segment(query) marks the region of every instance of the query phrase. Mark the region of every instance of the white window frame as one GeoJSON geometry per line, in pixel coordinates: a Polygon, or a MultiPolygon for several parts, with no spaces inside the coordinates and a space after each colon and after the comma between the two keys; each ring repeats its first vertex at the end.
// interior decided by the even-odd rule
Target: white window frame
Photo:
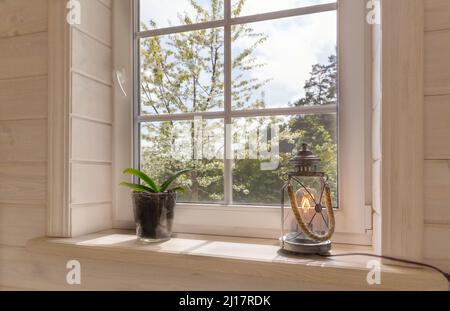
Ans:
{"type": "MultiPolygon", "coordinates": [[[[133,143],[137,138],[137,121],[159,121],[167,119],[192,120],[194,116],[200,115],[204,118],[223,118],[228,125],[233,117],[258,116],[277,114],[303,114],[336,112],[336,106],[301,107],[231,111],[231,97],[225,92],[225,111],[194,114],[179,114],[168,116],[139,116],[138,106],[133,95],[138,93],[138,85],[134,71],[137,65],[133,56],[139,38],[150,35],[161,35],[176,32],[189,31],[213,27],[231,27],[232,23],[243,23],[316,13],[338,9],[339,114],[339,156],[339,208],[336,212],[336,233],[334,238],[336,242],[371,245],[371,225],[367,219],[371,209],[366,208],[366,199],[371,197],[366,188],[370,170],[367,166],[367,157],[370,152],[367,147],[370,134],[370,119],[367,115],[370,110],[368,71],[370,67],[370,49],[367,44],[368,26],[365,21],[366,12],[364,0],[338,0],[338,4],[326,4],[262,14],[240,17],[230,20],[205,22],[200,24],[179,26],[147,31],[135,34],[139,23],[137,12],[137,0],[114,1],[114,71],[122,74],[121,84],[116,74],[114,97],[114,132],[114,228],[134,228],[132,217],[132,207],[129,192],[116,186],[127,177],[121,173],[123,168],[138,163],[138,153],[134,148],[133,143]]],[[[215,204],[198,204],[178,203],[175,220],[175,232],[272,238],[278,238],[280,234],[281,220],[281,212],[279,207],[245,205],[215,204]]],[[[231,57],[225,57],[225,70],[230,70],[231,57]]],[[[230,38],[225,37],[225,49],[230,48],[230,38]]],[[[226,160],[225,170],[231,170],[231,160],[226,160]]],[[[232,190],[230,177],[223,182],[230,184],[225,189],[232,190]]],[[[230,88],[230,81],[225,78],[225,89],[230,88]]],[[[225,7],[229,6],[230,0],[225,0],[225,7]]],[[[231,198],[230,194],[225,194],[225,198],[231,198]]],[[[225,55],[232,55],[225,50],[225,55]]]]}

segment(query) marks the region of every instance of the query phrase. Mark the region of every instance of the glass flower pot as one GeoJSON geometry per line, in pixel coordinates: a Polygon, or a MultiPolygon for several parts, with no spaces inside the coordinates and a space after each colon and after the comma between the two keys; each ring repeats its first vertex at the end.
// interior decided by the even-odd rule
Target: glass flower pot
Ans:
{"type": "Polygon", "coordinates": [[[169,191],[171,192],[159,193],[155,193],[133,192],[132,195],[135,221],[136,225],[136,235],[141,242],[154,243],[169,240],[172,234],[172,230],[174,217],[174,211],[176,203],[176,191],[169,191]]]}

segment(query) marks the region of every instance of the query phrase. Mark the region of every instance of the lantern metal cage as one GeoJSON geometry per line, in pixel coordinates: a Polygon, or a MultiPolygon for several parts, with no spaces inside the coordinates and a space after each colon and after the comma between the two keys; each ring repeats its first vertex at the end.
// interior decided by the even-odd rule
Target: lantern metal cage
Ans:
{"type": "Polygon", "coordinates": [[[286,176],[286,182],[281,190],[281,249],[286,252],[305,254],[327,254],[331,249],[331,243],[330,239],[334,233],[335,225],[335,220],[330,187],[328,183],[328,176],[323,172],[319,171],[321,159],[308,149],[308,144],[302,144],[301,149],[289,162],[293,168],[286,176]],[[290,207],[289,212],[285,212],[285,199],[286,191],[290,202],[290,207]],[[298,185],[298,190],[294,191],[294,185],[298,185]],[[323,223],[319,226],[314,226],[319,222],[323,223]],[[325,218],[324,211],[326,208],[327,214],[325,218]],[[289,224],[290,228],[286,228],[289,224]]]}

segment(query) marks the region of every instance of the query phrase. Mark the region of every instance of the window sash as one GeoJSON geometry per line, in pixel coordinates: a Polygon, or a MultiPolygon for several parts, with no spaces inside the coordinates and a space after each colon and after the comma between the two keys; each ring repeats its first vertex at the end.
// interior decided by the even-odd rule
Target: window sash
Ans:
{"type": "Polygon", "coordinates": [[[250,23],[297,16],[308,15],[331,11],[336,11],[338,8],[337,2],[310,6],[292,9],[283,10],[272,12],[231,18],[231,0],[224,0],[225,11],[224,14],[224,19],[186,25],[160,28],[144,31],[140,31],[139,27],[136,29],[135,36],[138,39],[172,34],[184,32],[215,28],[245,24],[250,23]]]}
{"type": "MultiPolygon", "coordinates": [[[[259,14],[232,18],[231,13],[231,0],[224,0],[224,19],[187,25],[168,27],[145,31],[140,31],[140,14],[139,1],[135,0],[134,43],[134,86],[134,138],[133,149],[134,166],[140,169],[140,152],[141,146],[140,139],[140,131],[141,123],[147,122],[192,120],[197,117],[205,119],[224,119],[225,125],[232,124],[233,118],[294,115],[329,114],[338,114],[338,104],[318,106],[305,106],[282,108],[267,108],[244,110],[233,110],[231,97],[232,91],[231,81],[232,71],[232,45],[231,38],[232,26],[256,22],[334,11],[338,9],[337,2],[259,14]],[[141,115],[140,91],[140,63],[139,59],[140,39],[212,28],[224,27],[224,111],[185,113],[141,115]]],[[[231,134],[224,127],[224,138],[225,144],[224,149],[224,206],[233,206],[233,183],[232,179],[233,171],[233,160],[225,155],[232,154],[229,149],[232,145],[227,143],[231,134]]]]}
{"type": "MultiPolygon", "coordinates": [[[[365,0],[337,0],[339,7],[338,12],[338,23],[339,103],[339,152],[338,156],[339,168],[339,209],[336,213],[336,232],[333,238],[335,242],[366,245],[371,245],[372,234],[370,220],[372,215],[371,202],[370,173],[371,163],[367,161],[371,153],[371,98],[370,90],[371,56],[370,52],[371,44],[370,26],[366,22],[367,9],[365,0]]],[[[123,87],[129,96],[124,95],[118,82],[114,83],[114,156],[113,177],[114,181],[113,206],[113,228],[134,229],[133,210],[131,198],[128,190],[117,185],[124,180],[123,169],[137,163],[138,153],[134,152],[133,147],[134,134],[132,129],[140,124],[137,120],[139,106],[134,104],[140,87],[135,79],[140,77],[132,72],[137,66],[135,54],[132,47],[136,48],[139,41],[136,35],[140,21],[136,14],[136,0],[114,1],[114,68],[124,71],[125,81],[123,87]]],[[[189,204],[179,203],[174,225],[175,232],[256,237],[279,239],[280,217],[280,207],[242,206],[211,204],[189,204]]]]}

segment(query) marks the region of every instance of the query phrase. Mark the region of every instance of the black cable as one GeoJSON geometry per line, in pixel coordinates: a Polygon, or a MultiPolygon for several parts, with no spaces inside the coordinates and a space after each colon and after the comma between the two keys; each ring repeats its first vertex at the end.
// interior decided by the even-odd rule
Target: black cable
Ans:
{"type": "Polygon", "coordinates": [[[450,273],[447,273],[440,269],[434,266],[425,263],[413,261],[411,260],[403,259],[387,256],[379,255],[364,253],[346,253],[344,254],[318,254],[319,256],[324,257],[332,257],[353,256],[361,256],[372,257],[394,261],[410,264],[418,266],[426,267],[434,270],[438,272],[444,276],[450,284],[450,273]]]}

